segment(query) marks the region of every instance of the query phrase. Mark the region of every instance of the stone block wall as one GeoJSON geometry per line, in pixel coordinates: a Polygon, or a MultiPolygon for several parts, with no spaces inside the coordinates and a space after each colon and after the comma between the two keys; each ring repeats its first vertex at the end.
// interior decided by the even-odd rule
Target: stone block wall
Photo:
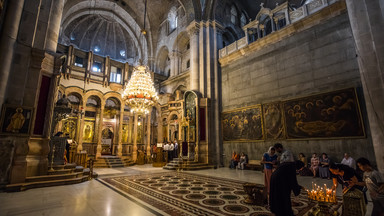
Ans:
{"type": "MultiPolygon", "coordinates": [[[[320,21],[312,27],[302,31],[297,31],[284,39],[268,45],[260,49],[244,49],[228,57],[234,60],[224,62],[222,66],[222,112],[252,105],[287,100],[350,87],[356,87],[364,120],[367,138],[359,139],[346,139],[274,140],[251,142],[223,142],[223,161],[225,166],[228,166],[232,151],[243,152],[249,155],[249,159],[261,159],[263,153],[267,151],[268,147],[277,142],[281,143],[297,156],[301,151],[309,158],[312,152],[320,154],[324,152],[328,154],[334,162],[340,162],[344,152],[349,152],[352,157],[356,159],[361,156],[374,160],[374,153],[367,120],[358,65],[353,37],[347,12],[345,11],[329,19],[320,21]],[[240,55],[236,59],[235,55],[240,55]]],[[[264,37],[258,43],[263,44],[264,37]]],[[[276,32],[266,37],[271,36],[280,32],[276,32]]]]}

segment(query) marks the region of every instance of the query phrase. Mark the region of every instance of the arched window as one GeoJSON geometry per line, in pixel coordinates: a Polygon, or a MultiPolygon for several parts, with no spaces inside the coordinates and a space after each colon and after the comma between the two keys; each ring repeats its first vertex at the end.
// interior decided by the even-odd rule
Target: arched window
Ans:
{"type": "Polygon", "coordinates": [[[186,67],[187,69],[190,68],[190,60],[188,60],[186,64],[186,67]]]}
{"type": "Polygon", "coordinates": [[[245,14],[243,13],[242,12],[240,20],[241,26],[242,27],[247,24],[247,20],[245,14]]]}
{"type": "Polygon", "coordinates": [[[237,11],[235,6],[233,5],[232,4],[231,11],[231,21],[235,26],[236,22],[237,16],[237,11]]]}

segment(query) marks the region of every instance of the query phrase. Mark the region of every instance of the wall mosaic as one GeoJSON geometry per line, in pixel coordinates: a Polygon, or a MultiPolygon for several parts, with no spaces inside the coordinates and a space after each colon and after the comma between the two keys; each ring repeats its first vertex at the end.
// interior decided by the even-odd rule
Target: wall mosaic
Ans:
{"type": "Polygon", "coordinates": [[[277,102],[238,109],[222,113],[223,141],[244,141],[276,139],[312,139],[347,138],[360,138],[365,137],[365,131],[356,92],[354,88],[341,90],[281,102],[277,102]]]}
{"type": "Polygon", "coordinates": [[[243,141],[260,140],[264,139],[262,117],[261,113],[262,113],[261,105],[255,105],[257,106],[239,109],[223,113],[222,117],[223,131],[223,137],[224,141],[233,141],[238,140],[243,141]]]}

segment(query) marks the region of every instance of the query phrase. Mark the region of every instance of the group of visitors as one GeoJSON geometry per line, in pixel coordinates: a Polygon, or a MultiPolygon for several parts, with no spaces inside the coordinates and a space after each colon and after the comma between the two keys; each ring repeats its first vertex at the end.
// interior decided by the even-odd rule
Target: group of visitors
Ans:
{"type": "MultiPolygon", "coordinates": [[[[313,178],[319,177],[325,179],[329,179],[331,178],[331,174],[329,168],[331,161],[327,154],[326,153],[322,153],[321,157],[318,157],[317,153],[313,153],[308,167],[307,166],[307,159],[303,153],[299,153],[299,160],[303,162],[304,166],[301,170],[297,172],[302,176],[313,176],[313,178]]],[[[342,164],[346,165],[354,169],[356,169],[356,165],[354,159],[350,157],[348,153],[345,153],[341,163],[342,164]]]]}
{"type": "Polygon", "coordinates": [[[164,154],[166,152],[168,153],[163,155],[167,155],[167,160],[165,161],[170,161],[174,159],[172,158],[177,158],[178,156],[179,147],[177,142],[176,140],[173,142],[166,142],[164,146],[163,147],[164,154]]]}
{"type": "MultiPolygon", "coordinates": [[[[304,188],[298,184],[297,180],[296,173],[306,173],[315,177],[318,171],[320,177],[325,178],[332,179],[333,183],[332,189],[336,189],[338,185],[341,185],[344,193],[350,190],[358,190],[363,191],[365,202],[367,202],[365,191],[368,190],[371,196],[373,204],[372,216],[384,216],[384,178],[382,174],[373,169],[368,159],[364,158],[359,158],[356,162],[346,152],[342,161],[338,164],[331,162],[326,153],[323,153],[319,159],[316,153],[313,154],[308,168],[307,161],[303,153],[299,153],[299,160],[295,161],[293,154],[289,151],[283,148],[282,144],[278,143],[271,147],[263,154],[262,161],[264,165],[264,177],[265,187],[264,192],[266,201],[269,201],[269,205],[271,212],[278,216],[289,216],[294,215],[291,206],[291,191],[296,196],[300,195],[300,190],[304,188]],[[364,172],[361,177],[356,170],[356,165],[364,172]]],[[[232,161],[236,161],[236,157],[232,157],[231,164],[232,166],[232,161]]]]}
{"type": "Polygon", "coordinates": [[[239,155],[235,150],[232,154],[232,155],[229,168],[234,169],[239,169],[243,170],[248,162],[248,156],[243,152],[239,155]]]}

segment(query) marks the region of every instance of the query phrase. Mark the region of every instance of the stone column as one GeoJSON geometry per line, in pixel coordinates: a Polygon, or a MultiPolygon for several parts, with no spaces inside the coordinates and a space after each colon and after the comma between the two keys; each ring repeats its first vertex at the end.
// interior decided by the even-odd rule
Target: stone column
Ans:
{"type": "Polygon", "coordinates": [[[122,139],[123,125],[124,109],[124,104],[122,104],[120,108],[119,124],[119,128],[118,133],[119,133],[118,138],[118,146],[117,155],[120,157],[122,157],[122,139]]]}
{"type": "Polygon", "coordinates": [[[128,143],[131,144],[132,144],[132,124],[134,116],[130,113],[129,116],[128,131],[128,143]]]}
{"type": "Polygon", "coordinates": [[[102,102],[101,105],[99,116],[98,126],[97,141],[97,147],[96,158],[101,157],[102,145],[102,136],[103,120],[104,106],[104,102],[102,102]]]}
{"type": "Polygon", "coordinates": [[[271,23],[272,32],[276,31],[276,29],[274,23],[274,18],[272,16],[270,17],[271,23]]]}
{"type": "Polygon", "coordinates": [[[158,133],[158,138],[157,136],[158,143],[162,143],[163,141],[163,125],[161,115],[161,109],[159,105],[158,107],[156,107],[157,112],[158,110],[157,119],[158,125],[157,129],[158,133]]]}
{"type": "Polygon", "coordinates": [[[174,52],[174,57],[175,67],[174,76],[178,76],[176,75],[180,74],[181,70],[180,68],[181,58],[181,54],[177,51],[174,52]]]}
{"type": "Polygon", "coordinates": [[[198,91],[199,89],[199,26],[196,22],[192,22],[187,28],[190,38],[190,46],[191,50],[190,57],[190,69],[191,67],[190,74],[190,89],[193,90],[198,91]]]}
{"type": "Polygon", "coordinates": [[[53,0],[51,4],[51,9],[49,19],[47,32],[45,44],[45,49],[49,51],[56,52],[56,51],[58,40],[62,15],[64,4],[64,0],[53,0]]]}
{"type": "Polygon", "coordinates": [[[134,127],[133,142],[133,146],[132,159],[135,163],[137,159],[137,149],[138,151],[137,142],[137,138],[138,126],[137,128],[138,120],[138,115],[136,112],[134,115],[134,127]]]}
{"type": "Polygon", "coordinates": [[[169,54],[170,62],[170,77],[176,76],[175,75],[175,56],[173,51],[169,54]]]}
{"type": "Polygon", "coordinates": [[[4,102],[8,79],[11,69],[12,62],[14,51],[14,46],[17,38],[20,22],[24,4],[24,0],[13,0],[8,3],[6,16],[4,18],[2,33],[0,43],[0,107],[4,102]]]}
{"type": "Polygon", "coordinates": [[[356,53],[357,53],[360,72],[368,115],[369,123],[377,165],[380,172],[384,172],[384,148],[382,143],[384,139],[384,111],[384,83],[383,79],[384,73],[384,48],[383,44],[384,32],[384,5],[381,1],[359,0],[346,0],[349,18],[356,46],[356,53]]]}
{"type": "Polygon", "coordinates": [[[151,156],[150,152],[151,148],[150,143],[151,145],[151,138],[150,140],[151,134],[151,113],[150,111],[148,115],[147,113],[147,147],[146,149],[147,153],[147,157],[150,157],[151,156]]]}
{"type": "MultiPolygon", "coordinates": [[[[77,151],[79,152],[83,150],[83,145],[82,147],[83,141],[83,135],[84,125],[84,121],[85,117],[84,114],[80,114],[82,113],[78,114],[78,120],[79,118],[78,122],[81,123],[77,126],[79,126],[78,137],[78,144],[77,151]]],[[[84,101],[83,104],[85,104],[84,101]]],[[[82,112],[82,110],[79,111],[82,112]]]]}
{"type": "Polygon", "coordinates": [[[218,59],[219,61],[219,50],[222,49],[222,36],[225,28],[217,23],[215,23],[214,28],[215,35],[216,35],[214,44],[215,48],[214,47],[215,53],[214,51],[215,59],[214,72],[216,79],[214,84],[215,90],[215,95],[216,99],[211,106],[213,106],[213,113],[210,115],[213,115],[214,121],[214,132],[210,134],[214,134],[215,135],[214,139],[216,152],[216,162],[217,166],[221,166],[222,165],[222,161],[221,155],[223,154],[222,141],[222,134],[220,121],[221,103],[221,92],[222,94],[221,87],[221,74],[218,59]]]}

